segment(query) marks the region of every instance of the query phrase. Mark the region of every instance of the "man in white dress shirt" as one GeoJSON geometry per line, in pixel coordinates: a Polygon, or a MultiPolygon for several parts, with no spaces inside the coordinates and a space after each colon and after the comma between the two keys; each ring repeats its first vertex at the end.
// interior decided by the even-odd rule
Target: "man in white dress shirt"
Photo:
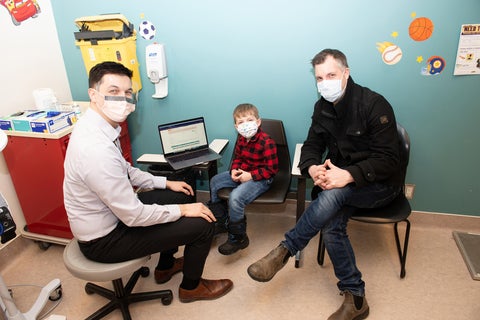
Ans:
{"type": "Polygon", "coordinates": [[[164,177],[156,176],[131,166],[124,158],[118,146],[118,139],[121,129],[120,125],[135,108],[136,103],[132,86],[132,71],[121,64],[114,62],[103,62],[93,67],[89,74],[89,88],[90,106],[76,124],[70,139],[65,159],[64,202],[72,232],[79,242],[80,248],[86,257],[92,260],[107,263],[123,261],[161,252],[155,272],[156,283],[166,283],[176,273],[183,271],[183,278],[179,288],[179,301],[186,302],[200,300],[215,299],[227,293],[234,286],[230,279],[208,280],[201,277],[214,233],[214,216],[208,208],[201,203],[190,203],[193,195],[192,187],[184,181],[169,181],[164,177]],[[177,194],[174,198],[178,200],[178,194],[184,194],[183,204],[171,204],[168,192],[177,194]],[[178,247],[185,244],[184,257],[175,258],[174,254],[178,247]],[[153,189],[144,193],[135,193],[134,188],[153,189]]]}

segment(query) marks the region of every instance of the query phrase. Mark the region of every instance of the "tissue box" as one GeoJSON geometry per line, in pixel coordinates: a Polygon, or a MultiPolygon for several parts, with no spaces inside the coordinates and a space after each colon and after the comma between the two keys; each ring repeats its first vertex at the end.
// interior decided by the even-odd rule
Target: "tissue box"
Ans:
{"type": "Polygon", "coordinates": [[[12,115],[11,118],[13,129],[17,131],[25,131],[29,132],[32,131],[31,128],[30,123],[31,121],[46,115],[46,111],[31,110],[27,110],[27,111],[22,112],[12,115]]]}
{"type": "Polygon", "coordinates": [[[10,116],[6,117],[0,117],[0,129],[3,130],[9,131],[13,130],[13,126],[12,121],[10,116]]]}
{"type": "Polygon", "coordinates": [[[45,115],[30,122],[31,131],[35,132],[48,133],[54,133],[65,128],[73,125],[77,120],[75,112],[71,111],[48,111],[45,115]]]}

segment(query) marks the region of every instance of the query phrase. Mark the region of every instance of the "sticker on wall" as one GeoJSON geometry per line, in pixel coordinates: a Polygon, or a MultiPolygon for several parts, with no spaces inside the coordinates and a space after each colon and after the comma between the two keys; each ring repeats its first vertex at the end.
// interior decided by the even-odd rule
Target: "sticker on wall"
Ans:
{"type": "Polygon", "coordinates": [[[414,20],[410,23],[409,28],[409,36],[415,41],[424,41],[428,39],[432,36],[434,29],[434,24],[430,19],[426,17],[422,17],[416,18],[416,13],[412,13],[411,15],[414,20]]]}
{"type": "Polygon", "coordinates": [[[401,60],[402,56],[402,52],[401,48],[391,42],[385,41],[386,42],[377,43],[377,48],[381,55],[383,62],[388,65],[393,65],[397,63],[401,60]]]}
{"type": "Polygon", "coordinates": [[[5,7],[8,11],[11,17],[11,19],[14,25],[19,26],[21,22],[26,20],[29,18],[35,18],[41,13],[41,9],[36,0],[0,0],[0,4],[5,7]]]}
{"type": "Polygon", "coordinates": [[[427,76],[440,74],[444,69],[446,65],[445,59],[439,56],[431,56],[427,61],[427,62],[426,66],[422,68],[421,74],[427,76]]]}
{"type": "Polygon", "coordinates": [[[143,20],[139,25],[138,29],[139,33],[142,37],[143,38],[147,40],[151,40],[155,37],[156,29],[153,23],[147,20],[143,20]]]}

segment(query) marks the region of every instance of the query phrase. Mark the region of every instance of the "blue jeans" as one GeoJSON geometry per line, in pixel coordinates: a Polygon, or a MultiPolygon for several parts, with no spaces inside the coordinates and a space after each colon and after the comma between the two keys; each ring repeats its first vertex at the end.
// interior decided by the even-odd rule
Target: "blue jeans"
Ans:
{"type": "Polygon", "coordinates": [[[302,215],[294,228],[285,234],[285,240],[281,242],[293,255],[305,248],[310,240],[322,229],[325,246],[333,265],[336,277],[340,280],[337,284],[340,291],[348,291],[355,295],[365,296],[365,286],[361,272],[357,269],[354,253],[346,231],[348,220],[356,208],[373,208],[385,205],[394,199],[400,192],[400,188],[377,184],[364,187],[356,187],[352,185],[348,185],[342,188],[322,191],[311,203],[302,215]]]}
{"type": "Polygon", "coordinates": [[[227,188],[233,188],[230,194],[228,203],[229,211],[229,222],[234,223],[244,221],[244,210],[247,205],[255,200],[260,195],[267,191],[270,187],[271,183],[274,179],[264,179],[257,181],[252,180],[242,183],[238,183],[232,180],[230,170],[216,174],[210,181],[210,194],[212,203],[216,203],[220,201],[217,194],[220,189],[227,188]]]}

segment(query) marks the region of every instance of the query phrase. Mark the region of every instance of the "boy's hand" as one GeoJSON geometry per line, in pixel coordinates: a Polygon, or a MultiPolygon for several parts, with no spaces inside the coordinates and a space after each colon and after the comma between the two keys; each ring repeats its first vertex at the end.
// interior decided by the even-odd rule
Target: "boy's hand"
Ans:
{"type": "Polygon", "coordinates": [[[253,179],[251,175],[250,172],[245,171],[240,169],[233,169],[232,172],[231,176],[233,181],[241,183],[246,182],[253,179]]]}

